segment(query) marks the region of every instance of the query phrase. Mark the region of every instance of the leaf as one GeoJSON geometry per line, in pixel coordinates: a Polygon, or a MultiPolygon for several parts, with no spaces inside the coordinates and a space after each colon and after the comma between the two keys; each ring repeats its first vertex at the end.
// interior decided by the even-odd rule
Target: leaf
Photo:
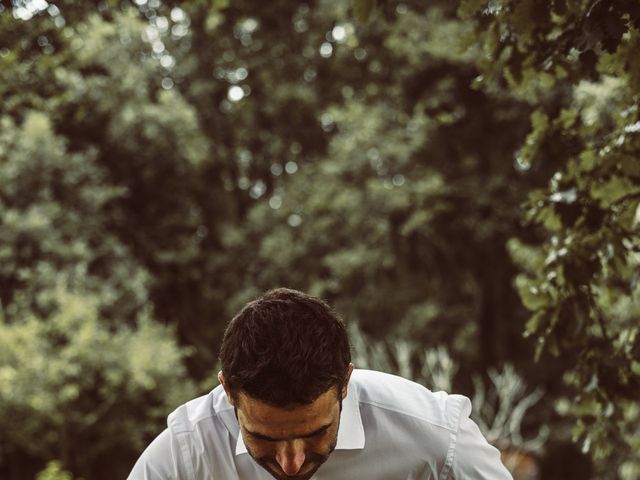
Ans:
{"type": "Polygon", "coordinates": [[[534,281],[523,275],[516,276],[515,284],[523,304],[527,309],[535,311],[549,304],[549,297],[542,292],[534,282],[534,281]]]}
{"type": "Polygon", "coordinates": [[[534,132],[539,132],[546,129],[549,124],[549,118],[547,114],[541,109],[536,109],[531,115],[531,122],[534,132]]]}
{"type": "Polygon", "coordinates": [[[544,256],[540,248],[528,245],[514,238],[507,241],[507,248],[510,256],[514,262],[527,272],[535,272],[544,266],[544,256]]]}
{"type": "Polygon", "coordinates": [[[546,310],[539,310],[533,315],[529,319],[526,324],[524,337],[528,337],[535,333],[539,330],[541,322],[543,321],[546,315],[546,310]]]}
{"type": "Polygon", "coordinates": [[[535,346],[534,357],[534,361],[537,363],[540,359],[540,358],[545,346],[545,337],[538,337],[538,340],[535,346]]]}
{"type": "Polygon", "coordinates": [[[599,201],[602,207],[608,207],[613,203],[629,194],[640,193],[640,188],[632,183],[628,178],[614,175],[608,181],[602,182],[594,182],[590,192],[593,198],[599,201]]]}
{"type": "Polygon", "coordinates": [[[420,229],[426,225],[432,220],[433,216],[433,212],[429,210],[421,210],[423,209],[414,211],[411,215],[403,224],[401,228],[400,233],[404,236],[410,235],[412,233],[420,229]]]}
{"type": "Polygon", "coordinates": [[[557,231],[562,229],[563,225],[558,214],[556,212],[553,206],[546,206],[539,209],[535,218],[543,224],[548,230],[553,231],[557,231]]]}
{"type": "Polygon", "coordinates": [[[591,149],[587,149],[580,154],[579,169],[584,172],[588,172],[594,169],[598,162],[598,157],[595,151],[591,149]]]}

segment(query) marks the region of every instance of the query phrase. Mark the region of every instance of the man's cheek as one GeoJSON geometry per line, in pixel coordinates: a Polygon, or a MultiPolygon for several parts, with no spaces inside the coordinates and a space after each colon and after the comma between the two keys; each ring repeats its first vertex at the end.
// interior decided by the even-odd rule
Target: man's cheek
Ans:
{"type": "Polygon", "coordinates": [[[273,459],[275,460],[275,452],[273,448],[268,444],[263,444],[260,442],[245,442],[245,447],[247,448],[247,452],[257,461],[265,461],[273,459]]]}

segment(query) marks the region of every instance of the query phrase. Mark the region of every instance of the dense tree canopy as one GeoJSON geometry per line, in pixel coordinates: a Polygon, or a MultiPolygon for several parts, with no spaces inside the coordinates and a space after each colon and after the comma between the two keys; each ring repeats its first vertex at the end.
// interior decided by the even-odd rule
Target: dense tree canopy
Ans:
{"type": "Polygon", "coordinates": [[[640,73],[637,68],[637,50],[640,39],[640,8],[636,2],[624,1],[554,2],[551,9],[539,2],[497,2],[486,11],[482,2],[463,2],[460,8],[465,14],[476,14],[477,33],[490,61],[481,62],[484,74],[496,84],[504,84],[537,108],[531,116],[532,129],[515,159],[525,170],[552,161],[557,169],[546,188],[530,192],[525,218],[529,223],[540,226],[545,231],[541,244],[535,246],[513,240],[510,245],[524,271],[515,281],[525,306],[533,312],[525,331],[537,340],[536,357],[545,349],[567,362],[565,381],[577,388],[573,400],[560,402],[558,407],[579,417],[573,434],[582,441],[583,451],[591,451],[600,471],[599,478],[631,478],[639,473],[640,412],[636,406],[640,383],[639,290],[638,286],[640,203],[640,118],[637,111],[640,94],[640,73]],[[607,472],[609,463],[620,466],[613,472],[607,472]]]}
{"type": "MultiPolygon", "coordinates": [[[[450,387],[478,398],[483,379],[501,403],[496,367],[525,379],[538,402],[521,422],[526,435],[548,425],[548,449],[536,451],[543,479],[589,478],[592,467],[570,441],[592,457],[595,478],[635,478],[640,470],[640,414],[636,399],[640,381],[639,288],[640,160],[640,69],[635,59],[640,40],[640,9],[633,0],[555,0],[369,1],[270,2],[269,8],[254,0],[212,1],[109,0],[97,4],[63,0],[0,3],[0,476],[13,479],[38,478],[122,478],[141,449],[159,430],[171,407],[213,385],[218,345],[226,322],[243,303],[271,287],[286,285],[325,297],[377,347],[362,352],[386,359],[367,363],[407,373],[442,367],[433,356],[458,367],[445,376],[450,387]]],[[[485,404],[477,417],[500,406],[485,404]]],[[[434,374],[416,376],[433,383],[434,374]]]]}

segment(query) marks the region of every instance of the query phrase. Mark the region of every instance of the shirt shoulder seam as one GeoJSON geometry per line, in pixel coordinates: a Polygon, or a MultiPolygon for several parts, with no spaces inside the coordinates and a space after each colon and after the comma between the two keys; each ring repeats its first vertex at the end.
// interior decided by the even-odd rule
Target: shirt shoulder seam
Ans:
{"type": "Polygon", "coordinates": [[[457,402],[457,409],[454,413],[454,417],[456,428],[450,433],[450,441],[443,470],[439,479],[446,480],[450,479],[453,472],[453,465],[457,451],[457,439],[460,427],[462,408],[462,397],[457,402]]]}
{"type": "Polygon", "coordinates": [[[190,430],[184,430],[177,432],[173,425],[169,424],[168,426],[175,436],[179,447],[182,463],[185,467],[187,471],[188,477],[193,480],[196,480],[195,472],[195,468],[189,451],[188,438],[186,434],[190,432],[190,430]]]}
{"type": "Polygon", "coordinates": [[[193,421],[189,421],[191,428],[184,426],[180,428],[174,423],[169,422],[169,425],[176,435],[177,434],[186,433],[195,431],[197,424],[208,419],[218,417],[218,413],[231,409],[232,407],[217,411],[212,411],[204,415],[199,416],[195,419],[193,421]]]}
{"type": "Polygon", "coordinates": [[[431,425],[439,427],[453,433],[457,432],[457,428],[451,426],[440,424],[440,423],[409,412],[403,411],[392,407],[386,404],[380,403],[373,400],[364,400],[360,399],[358,403],[366,404],[396,413],[420,420],[431,425]]]}

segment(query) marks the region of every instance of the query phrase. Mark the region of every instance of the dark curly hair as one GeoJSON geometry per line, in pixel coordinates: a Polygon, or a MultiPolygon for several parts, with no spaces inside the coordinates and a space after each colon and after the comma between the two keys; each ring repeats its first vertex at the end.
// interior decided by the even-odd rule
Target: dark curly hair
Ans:
{"type": "Polygon", "coordinates": [[[220,353],[221,364],[226,386],[234,397],[241,391],[251,397],[278,407],[286,407],[312,403],[320,395],[337,385],[339,394],[349,368],[351,357],[347,331],[338,314],[324,301],[296,290],[278,288],[249,303],[230,321],[225,332],[220,353]]]}

